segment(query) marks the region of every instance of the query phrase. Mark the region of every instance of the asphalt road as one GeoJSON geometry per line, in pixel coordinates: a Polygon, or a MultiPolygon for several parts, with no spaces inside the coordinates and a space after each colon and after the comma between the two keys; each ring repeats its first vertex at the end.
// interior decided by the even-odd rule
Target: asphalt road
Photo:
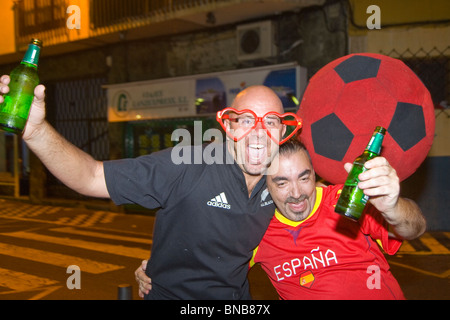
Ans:
{"type": "Polygon", "coordinates": [[[40,206],[4,200],[0,200],[0,299],[29,300],[114,300],[118,298],[118,286],[125,284],[133,285],[133,298],[138,299],[137,288],[134,278],[134,271],[140,264],[142,260],[149,258],[151,245],[151,234],[154,218],[140,215],[119,214],[107,211],[53,206],[40,206]],[[79,273],[68,266],[79,266],[79,273]]]}
{"type": "MultiPolygon", "coordinates": [[[[138,300],[137,287],[134,278],[134,270],[150,255],[154,217],[142,215],[114,213],[109,211],[46,205],[34,205],[24,202],[0,199],[0,300],[116,300],[118,296],[118,287],[124,284],[132,284],[132,298],[138,300]]],[[[434,300],[450,300],[450,232],[427,233],[420,239],[404,243],[399,253],[395,256],[387,258],[391,266],[392,272],[399,282],[407,299],[434,300]]],[[[249,274],[252,296],[258,300],[278,300],[277,295],[264,272],[258,267],[254,267],[249,274]]]]}

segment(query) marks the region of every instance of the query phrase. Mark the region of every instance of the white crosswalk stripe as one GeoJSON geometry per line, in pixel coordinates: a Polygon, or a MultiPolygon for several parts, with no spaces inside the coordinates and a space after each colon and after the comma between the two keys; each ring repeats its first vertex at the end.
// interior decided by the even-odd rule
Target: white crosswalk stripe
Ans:
{"type": "Polygon", "coordinates": [[[448,248],[450,241],[450,232],[437,232],[435,233],[427,233],[423,234],[420,238],[408,241],[404,241],[398,253],[399,254],[425,255],[442,255],[442,254],[446,255],[450,254],[450,248],[448,248]],[[439,234],[440,240],[436,239],[439,234]],[[446,245],[442,244],[446,242],[446,245]]]}
{"type": "Polygon", "coordinates": [[[104,231],[100,232],[71,226],[64,226],[42,230],[1,232],[0,237],[7,240],[0,242],[0,300],[5,294],[36,291],[34,298],[40,298],[66,285],[60,281],[54,280],[42,275],[42,266],[31,272],[22,270],[20,266],[27,265],[31,262],[63,268],[62,273],[65,273],[65,269],[72,264],[78,266],[82,272],[97,275],[126,268],[119,264],[109,263],[101,260],[108,259],[108,255],[112,255],[138,259],[140,261],[149,257],[152,240],[148,238],[135,237],[126,233],[110,232],[104,231]],[[67,246],[94,252],[102,252],[101,259],[91,259],[65,254],[67,246]],[[27,262],[17,264],[17,268],[5,267],[2,263],[1,255],[21,259],[27,262]],[[26,247],[18,241],[33,240],[34,248],[26,247]],[[50,249],[43,250],[39,247],[45,248],[47,243],[53,244],[50,249]]]}
{"type": "Polygon", "coordinates": [[[0,286],[8,288],[15,291],[33,290],[39,288],[51,285],[57,284],[59,282],[49,279],[45,278],[23,273],[18,271],[9,270],[9,269],[0,268],[0,275],[1,273],[0,282],[0,286]]]}
{"type": "MultiPolygon", "coordinates": [[[[86,227],[93,226],[96,224],[105,224],[113,222],[118,215],[117,213],[105,211],[96,211],[87,213],[81,213],[74,216],[63,216],[66,211],[70,211],[69,208],[40,205],[36,205],[20,204],[15,206],[9,205],[3,205],[0,209],[0,217],[21,220],[25,219],[27,220],[40,218],[44,218],[48,221],[49,217],[53,215],[55,220],[52,222],[59,224],[65,224],[75,226],[82,226],[86,227]]],[[[3,201],[0,198],[0,203],[3,201]]]]}
{"type": "Polygon", "coordinates": [[[73,234],[89,236],[106,239],[111,239],[123,241],[127,241],[146,244],[152,244],[152,241],[150,239],[146,239],[133,237],[116,235],[112,235],[105,233],[97,232],[82,230],[71,227],[62,227],[60,228],[54,228],[50,229],[51,231],[56,232],[60,232],[68,234],[73,234]]]}
{"type": "Polygon", "coordinates": [[[83,240],[59,237],[51,236],[29,232],[23,231],[16,231],[18,232],[2,233],[0,235],[22,239],[26,239],[36,241],[51,243],[58,243],[56,244],[86,249],[106,253],[128,257],[140,259],[144,259],[148,257],[149,250],[138,248],[132,247],[128,247],[121,245],[114,245],[83,240]]]}
{"type": "Polygon", "coordinates": [[[94,274],[98,274],[110,271],[121,269],[125,267],[116,265],[100,262],[89,259],[81,258],[63,254],[29,248],[8,244],[0,243],[0,254],[42,263],[66,268],[70,265],[78,265],[83,272],[94,274]]]}

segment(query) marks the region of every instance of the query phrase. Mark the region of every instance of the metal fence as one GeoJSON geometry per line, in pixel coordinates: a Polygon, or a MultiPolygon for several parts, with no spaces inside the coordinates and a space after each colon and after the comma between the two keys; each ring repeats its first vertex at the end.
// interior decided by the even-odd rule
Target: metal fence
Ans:
{"type": "MultiPolygon", "coordinates": [[[[90,0],[91,23],[93,27],[101,27],[150,16],[157,14],[162,14],[174,11],[188,9],[204,5],[222,2],[229,2],[229,0],[90,0]]],[[[37,30],[44,31],[64,27],[66,22],[66,9],[70,1],[64,0],[19,0],[14,1],[17,11],[18,30],[20,36],[32,34],[37,30]]]]}
{"type": "MultiPolygon", "coordinates": [[[[98,160],[105,160],[109,159],[109,146],[107,112],[107,99],[105,90],[101,86],[106,83],[106,78],[94,78],[90,79],[76,80],[59,82],[48,86],[47,90],[48,94],[48,116],[49,120],[59,133],[63,135],[66,139],[98,160]]],[[[55,177],[48,173],[47,176],[47,195],[52,196],[78,198],[82,197],[69,190],[58,181],[55,177]]]]}
{"type": "Polygon", "coordinates": [[[446,49],[440,50],[435,47],[429,50],[421,49],[414,51],[408,49],[404,51],[400,52],[394,49],[389,52],[379,52],[381,53],[401,60],[415,72],[429,90],[433,100],[434,105],[438,108],[447,106],[450,102],[450,45],[446,49]]]}
{"type": "Polygon", "coordinates": [[[109,26],[120,23],[129,22],[158,15],[168,14],[167,13],[199,7],[203,5],[212,4],[222,2],[229,2],[229,0],[91,0],[90,4],[91,20],[91,26],[94,28],[109,26]]]}

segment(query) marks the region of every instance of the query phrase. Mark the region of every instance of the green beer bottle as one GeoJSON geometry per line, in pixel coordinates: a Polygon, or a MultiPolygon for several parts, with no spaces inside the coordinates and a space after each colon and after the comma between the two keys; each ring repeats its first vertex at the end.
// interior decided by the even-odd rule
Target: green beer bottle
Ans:
{"type": "Polygon", "coordinates": [[[367,170],[364,166],[365,162],[380,155],[381,148],[386,130],[385,128],[378,126],[374,131],[372,137],[362,155],[358,156],[353,163],[353,166],[346,180],[340,196],[335,207],[335,212],[345,216],[353,220],[357,221],[360,217],[369,197],[364,194],[363,190],[357,187],[359,180],[358,178],[359,174],[367,170]]]}
{"type": "Polygon", "coordinates": [[[37,70],[38,61],[42,42],[37,39],[32,39],[21,63],[10,73],[9,93],[4,96],[4,101],[0,106],[0,129],[17,134],[21,134],[23,131],[28,117],[31,104],[33,100],[35,87],[39,84],[39,80],[37,70]]]}

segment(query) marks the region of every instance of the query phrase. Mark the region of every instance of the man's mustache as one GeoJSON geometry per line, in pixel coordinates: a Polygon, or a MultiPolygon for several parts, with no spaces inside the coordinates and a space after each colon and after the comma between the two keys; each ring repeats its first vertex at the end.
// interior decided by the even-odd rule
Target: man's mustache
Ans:
{"type": "Polygon", "coordinates": [[[307,195],[303,194],[300,197],[296,198],[293,197],[289,197],[285,200],[285,204],[290,203],[298,204],[299,203],[303,201],[308,198],[307,195]]]}

